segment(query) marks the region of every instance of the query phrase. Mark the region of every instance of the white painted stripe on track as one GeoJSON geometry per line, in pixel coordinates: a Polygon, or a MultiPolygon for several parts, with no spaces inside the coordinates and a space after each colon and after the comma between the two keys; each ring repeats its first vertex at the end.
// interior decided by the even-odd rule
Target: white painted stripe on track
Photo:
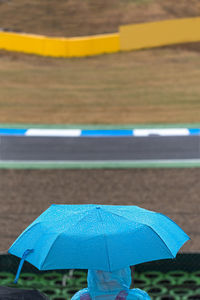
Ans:
{"type": "Polygon", "coordinates": [[[136,129],[133,131],[133,135],[136,136],[148,136],[152,135],[165,136],[186,136],[190,135],[189,129],[185,128],[171,128],[167,129],[136,129]]]}
{"type": "Polygon", "coordinates": [[[28,129],[25,134],[27,136],[52,136],[69,137],[79,137],[81,134],[81,130],[79,129],[28,129]]]}
{"type": "Polygon", "coordinates": [[[157,136],[179,136],[200,135],[200,129],[177,128],[158,128],[146,129],[114,130],[116,129],[110,130],[97,130],[67,129],[48,129],[30,128],[22,130],[16,129],[0,129],[0,134],[5,135],[16,135],[35,136],[62,137],[73,137],[88,136],[92,137],[101,136],[113,136],[117,137],[126,136],[142,137],[146,137],[154,135],[157,136]],[[128,135],[127,133],[128,130],[128,135]]]}

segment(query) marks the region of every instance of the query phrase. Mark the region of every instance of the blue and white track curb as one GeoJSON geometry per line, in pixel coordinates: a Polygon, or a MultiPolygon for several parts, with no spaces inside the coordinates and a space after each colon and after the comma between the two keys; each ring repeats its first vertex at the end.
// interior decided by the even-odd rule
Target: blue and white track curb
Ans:
{"type": "Polygon", "coordinates": [[[159,128],[153,129],[114,129],[95,130],[73,129],[36,129],[32,128],[26,129],[12,129],[0,128],[0,135],[19,136],[26,136],[61,137],[112,137],[116,136],[120,137],[125,136],[141,137],[150,136],[183,136],[200,135],[200,128],[173,128],[157,129],[159,128]]]}

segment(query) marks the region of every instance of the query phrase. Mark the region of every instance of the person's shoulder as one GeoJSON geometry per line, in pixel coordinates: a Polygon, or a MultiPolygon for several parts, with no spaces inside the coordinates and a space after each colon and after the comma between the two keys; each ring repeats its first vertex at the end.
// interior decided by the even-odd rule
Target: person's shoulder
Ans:
{"type": "Polygon", "coordinates": [[[80,300],[80,299],[83,295],[88,293],[88,288],[83,288],[85,289],[80,290],[74,294],[74,296],[70,299],[73,300],[80,300]]]}
{"type": "Polygon", "coordinates": [[[136,288],[129,290],[128,297],[127,295],[127,300],[134,300],[136,299],[141,300],[145,299],[143,300],[150,300],[150,296],[144,291],[140,289],[136,288]]]}

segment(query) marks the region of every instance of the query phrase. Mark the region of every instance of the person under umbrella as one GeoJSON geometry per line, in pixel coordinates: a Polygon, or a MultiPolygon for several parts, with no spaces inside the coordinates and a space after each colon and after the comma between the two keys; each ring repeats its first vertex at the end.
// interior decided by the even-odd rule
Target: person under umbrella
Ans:
{"type": "Polygon", "coordinates": [[[41,270],[76,269],[88,269],[88,290],[74,296],[74,300],[83,294],[89,299],[100,300],[99,298],[123,300],[132,297],[132,299],[149,299],[148,294],[136,289],[130,290],[131,278],[127,270],[124,274],[122,271],[128,267],[142,263],[163,259],[170,259],[175,258],[180,248],[190,239],[186,233],[174,222],[165,215],[151,211],[135,206],[125,206],[88,204],[86,205],[52,205],[31,224],[27,228],[12,245],[7,252],[21,258],[15,280],[16,284],[25,260],[41,270]]]}
{"type": "Polygon", "coordinates": [[[88,281],[88,287],[83,289],[79,291],[73,296],[71,300],[130,300],[150,300],[149,296],[146,292],[139,289],[133,288],[135,289],[130,289],[131,281],[131,273],[130,266],[116,271],[110,272],[103,271],[97,270],[88,270],[87,283],[88,281]]]}

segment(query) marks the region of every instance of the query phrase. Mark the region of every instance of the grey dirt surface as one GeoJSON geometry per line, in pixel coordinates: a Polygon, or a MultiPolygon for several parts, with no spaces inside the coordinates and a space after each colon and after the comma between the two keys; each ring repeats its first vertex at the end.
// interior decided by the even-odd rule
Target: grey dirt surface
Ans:
{"type": "Polygon", "coordinates": [[[199,224],[200,204],[200,187],[199,183],[200,175],[200,168],[192,169],[144,169],[114,170],[110,169],[96,170],[95,169],[87,170],[0,170],[0,202],[1,206],[0,217],[0,249],[1,253],[5,253],[11,244],[26,227],[47,208],[53,203],[62,204],[83,204],[87,203],[121,205],[137,205],[147,209],[164,213],[180,225],[191,238],[182,248],[183,252],[200,252],[200,228],[199,224]]]}

